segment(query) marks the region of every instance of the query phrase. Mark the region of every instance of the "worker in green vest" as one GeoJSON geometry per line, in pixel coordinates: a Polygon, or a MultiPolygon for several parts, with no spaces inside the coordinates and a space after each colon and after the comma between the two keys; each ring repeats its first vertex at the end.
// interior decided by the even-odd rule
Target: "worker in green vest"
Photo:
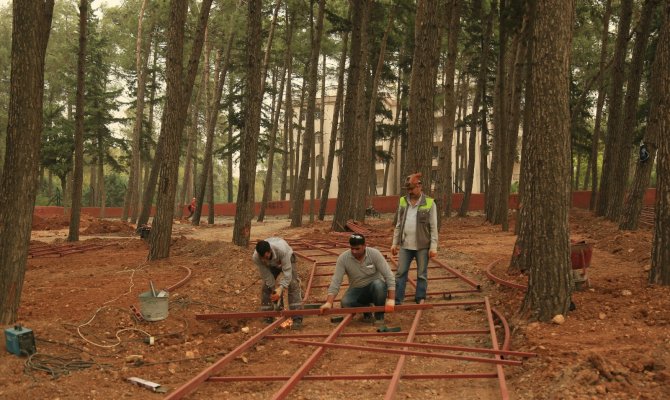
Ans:
{"type": "Polygon", "coordinates": [[[415,300],[417,304],[425,300],[427,291],[427,268],[429,258],[434,258],[437,254],[438,235],[437,226],[437,213],[434,199],[425,195],[422,190],[421,173],[416,173],[407,177],[405,182],[406,196],[400,196],[397,219],[397,223],[395,228],[391,250],[393,255],[398,255],[398,268],[396,272],[396,304],[403,304],[408,273],[411,262],[415,258],[417,266],[417,285],[415,293],[415,300]]]}

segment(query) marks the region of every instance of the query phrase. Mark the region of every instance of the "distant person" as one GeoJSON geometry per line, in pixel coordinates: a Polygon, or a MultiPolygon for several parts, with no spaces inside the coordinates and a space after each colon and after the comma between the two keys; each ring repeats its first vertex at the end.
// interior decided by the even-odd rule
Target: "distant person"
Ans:
{"type": "MultiPolygon", "coordinates": [[[[345,274],[348,276],[349,286],[341,300],[341,307],[346,308],[352,307],[385,306],[385,312],[393,312],[395,305],[395,277],[381,252],[376,249],[366,246],[364,236],[356,233],[351,235],[349,239],[350,249],[342,253],[337,260],[335,270],[329,287],[326,301],[320,308],[324,310],[332,308],[334,300],[338,293],[345,274]]],[[[384,312],[374,312],[374,321],[376,325],[384,325],[384,312]]],[[[372,314],[364,313],[364,320],[372,322],[372,314]]]]}
{"type": "Polygon", "coordinates": [[[190,204],[188,206],[189,215],[185,218],[187,219],[190,219],[193,215],[196,209],[196,199],[197,198],[193,197],[190,204]]]}
{"type": "Polygon", "coordinates": [[[415,298],[417,304],[425,300],[427,291],[427,269],[429,257],[434,258],[437,254],[438,235],[437,226],[437,213],[434,199],[425,195],[422,190],[421,173],[415,173],[406,178],[405,185],[408,195],[400,197],[397,218],[397,222],[394,232],[391,251],[394,256],[399,253],[398,266],[396,273],[396,304],[403,304],[408,273],[411,262],[415,258],[417,265],[417,284],[415,298]]]}
{"type": "MultiPolygon", "coordinates": [[[[299,278],[295,266],[296,258],[291,247],[284,239],[277,237],[271,237],[257,242],[252,258],[260,273],[263,283],[261,289],[261,311],[270,311],[274,309],[273,302],[276,306],[282,298],[284,290],[288,290],[289,310],[302,309],[302,296],[299,278]],[[277,278],[283,272],[283,278],[277,283],[277,278]]],[[[293,316],[292,321],[292,329],[299,329],[302,325],[303,316],[293,316]]],[[[272,322],[273,318],[267,318],[265,322],[272,322]]]]}

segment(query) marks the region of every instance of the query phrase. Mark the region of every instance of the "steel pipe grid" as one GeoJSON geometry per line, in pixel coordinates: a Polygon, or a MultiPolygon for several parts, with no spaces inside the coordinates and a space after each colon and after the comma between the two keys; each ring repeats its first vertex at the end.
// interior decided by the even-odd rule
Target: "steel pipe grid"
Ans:
{"type": "MultiPolygon", "coordinates": [[[[509,329],[503,317],[490,307],[488,297],[481,300],[423,304],[396,305],[397,312],[415,311],[409,331],[391,332],[345,332],[353,319],[353,313],[383,311],[383,307],[368,307],[348,309],[337,308],[325,311],[324,315],[345,315],[344,319],[329,333],[273,334],[276,328],[293,315],[320,315],[320,310],[314,309],[235,313],[197,314],[196,319],[279,317],[276,321],[266,327],[222,358],[168,395],[165,399],[180,399],[194,391],[204,382],[284,382],[280,389],[272,394],[271,399],[285,399],[301,381],[370,380],[389,380],[384,399],[391,399],[395,397],[401,381],[467,379],[497,379],[501,398],[506,400],[508,396],[503,369],[503,365],[517,365],[521,362],[504,359],[500,356],[531,357],[534,353],[509,351],[509,329]],[[304,346],[308,345],[318,347],[291,375],[254,375],[216,376],[227,364],[263,339],[289,339],[304,346]],[[328,374],[309,374],[327,350],[339,352],[354,350],[398,355],[398,360],[392,374],[370,373],[332,375],[328,374]],[[445,307],[466,311],[473,307],[484,308],[487,327],[482,329],[418,330],[425,311],[440,309],[445,307]],[[407,355],[421,359],[425,357],[494,364],[495,372],[481,372],[432,374],[408,373],[405,366],[408,362],[407,355]],[[437,344],[428,347],[414,341],[416,337],[487,335],[493,348],[478,348],[437,344]],[[404,342],[369,340],[373,344],[381,344],[402,348],[395,349],[334,343],[337,339],[352,338],[370,338],[389,337],[404,337],[404,342]],[[414,351],[418,348],[426,349],[490,354],[492,358],[457,355],[440,352],[414,351]],[[501,349],[498,344],[493,317],[495,312],[504,327],[505,338],[501,349]],[[295,339],[311,339],[324,339],[320,342],[305,342],[295,339]]],[[[303,300],[306,304],[313,290],[326,287],[317,281],[329,278],[332,273],[317,272],[317,269],[334,267],[336,257],[348,248],[347,237],[338,237],[341,241],[320,241],[298,240],[289,241],[298,256],[312,263],[303,300]],[[324,260],[330,257],[332,261],[324,260]]],[[[438,260],[432,259],[430,268],[443,270],[452,275],[431,277],[431,282],[461,282],[476,290],[455,290],[430,292],[431,296],[437,294],[471,293],[480,291],[479,284],[438,260]]],[[[412,279],[409,284],[416,285],[412,279]]]]}

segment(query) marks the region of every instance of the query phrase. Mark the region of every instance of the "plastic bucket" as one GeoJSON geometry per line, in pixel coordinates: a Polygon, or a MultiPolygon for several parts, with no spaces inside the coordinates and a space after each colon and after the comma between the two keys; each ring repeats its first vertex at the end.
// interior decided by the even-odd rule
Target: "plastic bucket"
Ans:
{"type": "Polygon", "coordinates": [[[140,311],[145,320],[150,321],[158,321],[167,318],[168,314],[168,302],[169,304],[168,292],[162,291],[156,295],[155,297],[151,291],[141,293],[139,296],[140,311]]]}

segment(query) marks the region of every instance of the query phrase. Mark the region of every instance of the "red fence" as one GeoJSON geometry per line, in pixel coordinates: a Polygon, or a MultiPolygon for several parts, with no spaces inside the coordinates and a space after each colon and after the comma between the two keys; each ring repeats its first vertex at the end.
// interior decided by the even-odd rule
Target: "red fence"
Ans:
{"type": "MultiPolygon", "coordinates": [[[[396,211],[399,196],[377,196],[372,198],[372,205],[379,213],[392,213],[396,211]]],[[[113,218],[122,216],[122,207],[108,207],[104,209],[104,216],[99,207],[82,207],[82,213],[97,217],[113,218]]],[[[291,201],[270,201],[266,209],[266,215],[289,215],[291,201]]],[[[589,208],[591,191],[572,192],[572,206],[578,208],[589,208]]],[[[34,213],[42,217],[46,216],[62,214],[67,211],[62,207],[50,206],[36,206],[34,213]]],[[[215,204],[215,216],[235,216],[236,203],[215,204]]],[[[468,211],[484,210],[484,194],[472,194],[470,200],[468,211]]],[[[654,205],[656,189],[652,188],[646,191],[644,198],[644,205],[654,205]]],[[[459,210],[463,199],[462,192],[452,195],[452,210],[459,210]]],[[[337,198],[327,200],[326,214],[334,214],[337,198]]],[[[518,206],[518,194],[511,194],[509,200],[509,207],[515,210],[518,206]]],[[[309,214],[309,200],[304,202],[303,213],[309,214]]],[[[315,213],[319,213],[320,201],[315,199],[315,213]]],[[[207,205],[203,205],[202,216],[207,215],[209,211],[207,205]]],[[[255,212],[256,216],[260,211],[260,203],[255,203],[255,212]]],[[[189,214],[184,205],[184,216],[189,214]]],[[[152,215],[156,209],[152,209],[152,215]]]]}

